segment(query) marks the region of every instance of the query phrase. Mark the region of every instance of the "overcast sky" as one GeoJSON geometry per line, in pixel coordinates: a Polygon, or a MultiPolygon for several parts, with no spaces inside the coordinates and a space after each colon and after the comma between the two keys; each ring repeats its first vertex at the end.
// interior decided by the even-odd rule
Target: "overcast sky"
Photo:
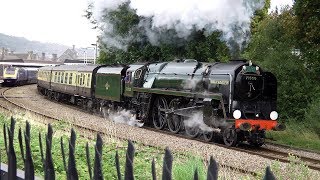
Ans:
{"type": "MultiPolygon", "coordinates": [[[[30,40],[45,42],[51,42],[71,46],[76,44],[76,47],[87,47],[96,41],[97,32],[91,29],[92,25],[83,16],[88,4],[88,0],[0,0],[1,9],[0,10],[0,32],[9,35],[24,37],[30,40]]],[[[286,5],[287,4],[292,5],[292,0],[271,0],[271,7],[286,5]]]]}

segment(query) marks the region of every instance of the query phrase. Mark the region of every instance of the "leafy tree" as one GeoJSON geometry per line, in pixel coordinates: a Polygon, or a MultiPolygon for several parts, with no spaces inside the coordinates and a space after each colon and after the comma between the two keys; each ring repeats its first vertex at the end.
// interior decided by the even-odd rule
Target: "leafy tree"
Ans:
{"type": "Polygon", "coordinates": [[[308,105],[312,98],[315,91],[315,86],[312,82],[311,73],[306,69],[303,61],[299,55],[292,53],[292,50],[296,48],[298,44],[297,36],[298,30],[298,23],[297,18],[294,14],[292,9],[284,9],[281,14],[272,14],[261,22],[257,27],[257,31],[252,38],[252,40],[244,56],[255,61],[258,61],[261,66],[275,74],[278,80],[278,107],[284,119],[290,118],[294,118],[298,120],[302,120],[308,108],[308,105]]]}
{"type": "Polygon", "coordinates": [[[256,29],[260,22],[264,20],[264,19],[268,17],[268,10],[270,7],[270,1],[272,0],[265,0],[265,3],[263,8],[259,10],[255,11],[254,15],[252,19],[251,26],[251,32],[253,35],[256,31],[256,29]]]}
{"type": "Polygon", "coordinates": [[[306,112],[305,116],[308,123],[309,128],[318,134],[319,138],[320,136],[320,122],[319,124],[320,116],[320,88],[317,88],[318,92],[313,100],[310,105],[310,108],[306,112]]]}
{"type": "Polygon", "coordinates": [[[320,21],[320,1],[308,0],[295,0],[294,9],[297,16],[299,30],[297,34],[299,39],[300,44],[299,48],[302,50],[303,58],[308,66],[315,74],[320,81],[320,33],[319,35],[320,29],[319,25],[320,21]]]}

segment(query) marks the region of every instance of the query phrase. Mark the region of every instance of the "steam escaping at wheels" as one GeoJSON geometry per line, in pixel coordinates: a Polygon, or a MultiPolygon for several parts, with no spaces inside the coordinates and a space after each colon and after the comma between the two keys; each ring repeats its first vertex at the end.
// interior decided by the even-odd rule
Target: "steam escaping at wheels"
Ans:
{"type": "Polygon", "coordinates": [[[136,119],[136,115],[132,113],[128,110],[122,109],[115,111],[114,111],[109,108],[103,108],[103,114],[102,112],[103,117],[108,119],[116,123],[126,124],[132,126],[137,127],[141,127],[145,124],[140,121],[141,120],[136,119]]]}

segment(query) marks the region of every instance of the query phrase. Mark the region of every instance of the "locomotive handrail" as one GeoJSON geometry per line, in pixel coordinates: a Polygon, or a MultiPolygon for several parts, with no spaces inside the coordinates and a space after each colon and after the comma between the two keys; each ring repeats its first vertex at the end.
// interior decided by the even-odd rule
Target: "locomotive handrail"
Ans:
{"type": "Polygon", "coordinates": [[[170,90],[166,89],[166,90],[158,88],[145,88],[133,87],[133,91],[146,92],[153,92],[160,93],[166,95],[174,94],[174,95],[178,96],[195,97],[200,97],[198,98],[204,97],[208,97],[213,99],[220,100],[222,99],[222,94],[220,93],[209,93],[205,94],[201,93],[186,91],[180,91],[170,90]]]}

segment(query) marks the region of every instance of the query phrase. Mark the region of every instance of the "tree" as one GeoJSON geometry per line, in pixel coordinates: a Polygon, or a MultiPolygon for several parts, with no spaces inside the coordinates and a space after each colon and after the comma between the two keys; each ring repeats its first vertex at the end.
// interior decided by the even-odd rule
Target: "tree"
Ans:
{"type": "MultiPolygon", "coordinates": [[[[105,9],[103,15],[103,23],[99,28],[101,29],[102,33],[99,39],[100,55],[98,61],[100,63],[128,63],[146,61],[150,62],[155,61],[170,61],[174,59],[191,58],[203,61],[224,61],[230,57],[226,43],[220,40],[221,32],[214,32],[208,35],[205,35],[205,30],[194,30],[188,38],[178,36],[175,29],[152,29],[152,19],[145,17],[137,16],[135,10],[131,9],[128,2],[124,3],[114,10],[105,9]],[[152,33],[156,36],[155,40],[149,39],[148,33],[152,33]]],[[[92,20],[92,6],[89,6],[86,17],[95,24],[96,20],[92,20]]]]}
{"type": "Polygon", "coordinates": [[[320,13],[320,1],[308,0],[295,0],[294,9],[297,16],[299,30],[298,32],[298,36],[300,44],[299,48],[302,50],[303,58],[307,65],[315,74],[320,82],[320,33],[319,35],[320,29],[319,25],[320,21],[319,11],[320,13]]]}
{"type": "Polygon", "coordinates": [[[285,9],[279,14],[271,14],[266,19],[262,20],[257,27],[257,31],[253,36],[248,48],[243,56],[258,62],[261,66],[275,74],[278,80],[278,108],[284,119],[293,118],[299,120],[303,120],[309,104],[311,102],[316,86],[312,81],[312,76],[309,70],[305,66],[304,62],[299,55],[292,53],[292,50],[298,46],[299,42],[297,38],[298,30],[298,21],[292,9],[285,9]]]}
{"type": "Polygon", "coordinates": [[[251,26],[251,32],[252,36],[257,30],[256,29],[260,22],[264,20],[264,19],[268,17],[268,11],[270,7],[270,1],[272,0],[265,0],[264,7],[262,9],[255,11],[254,15],[252,19],[251,26]]]}

